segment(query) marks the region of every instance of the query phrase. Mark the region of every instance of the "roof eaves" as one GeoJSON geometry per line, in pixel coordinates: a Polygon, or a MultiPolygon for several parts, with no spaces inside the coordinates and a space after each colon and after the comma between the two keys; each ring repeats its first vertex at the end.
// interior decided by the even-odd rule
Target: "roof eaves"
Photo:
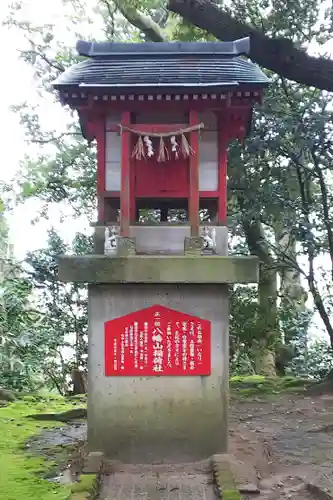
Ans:
{"type": "Polygon", "coordinates": [[[82,83],[78,84],[78,87],[83,88],[108,88],[112,87],[117,88],[123,88],[128,87],[133,88],[160,87],[209,87],[232,86],[238,86],[240,82],[234,81],[228,82],[216,82],[210,83],[200,82],[196,83],[192,82],[183,82],[161,83],[131,83],[119,84],[115,83],[109,84],[90,84],[82,83]]]}

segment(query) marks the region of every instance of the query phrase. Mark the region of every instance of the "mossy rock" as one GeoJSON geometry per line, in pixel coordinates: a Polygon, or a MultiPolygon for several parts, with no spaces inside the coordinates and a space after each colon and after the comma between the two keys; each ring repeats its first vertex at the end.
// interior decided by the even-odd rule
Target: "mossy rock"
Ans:
{"type": "Polygon", "coordinates": [[[229,457],[226,455],[221,454],[219,455],[214,455],[212,461],[212,466],[214,475],[215,483],[219,492],[221,500],[243,500],[237,487],[236,481],[232,470],[230,466],[229,457]]]}
{"type": "Polygon", "coordinates": [[[239,376],[231,377],[230,382],[230,387],[233,388],[247,388],[258,387],[258,385],[260,385],[264,383],[269,383],[269,378],[262,376],[257,375],[253,375],[251,376],[239,376]]]}
{"type": "Polygon", "coordinates": [[[66,396],[66,401],[74,403],[86,403],[87,401],[87,394],[82,394],[78,395],[66,396]]]}
{"type": "Polygon", "coordinates": [[[98,493],[97,488],[98,490],[98,480],[96,474],[88,474],[84,475],[81,475],[79,482],[75,483],[71,488],[71,494],[69,500],[88,500],[96,498],[98,493]]]}
{"type": "Polygon", "coordinates": [[[222,493],[222,500],[242,500],[242,497],[238,491],[239,490],[224,490],[222,493]]]}
{"type": "Polygon", "coordinates": [[[283,377],[277,377],[278,381],[278,386],[282,388],[290,388],[288,387],[297,388],[303,388],[309,385],[313,382],[309,379],[308,379],[297,377],[289,376],[285,376],[283,377]]]}
{"type": "Polygon", "coordinates": [[[236,397],[242,397],[246,398],[257,395],[273,395],[291,392],[301,392],[308,388],[312,384],[311,380],[289,376],[283,377],[267,377],[254,375],[252,376],[241,377],[239,376],[230,378],[230,388],[236,397]]]}
{"type": "Polygon", "coordinates": [[[32,393],[22,392],[18,394],[17,395],[17,399],[27,402],[31,402],[34,403],[38,402],[42,403],[53,402],[61,404],[67,403],[64,397],[59,394],[56,394],[48,392],[40,393],[34,392],[32,393]]]}
{"type": "Polygon", "coordinates": [[[13,392],[11,391],[0,387],[0,400],[5,401],[14,402],[16,398],[13,392]]]}

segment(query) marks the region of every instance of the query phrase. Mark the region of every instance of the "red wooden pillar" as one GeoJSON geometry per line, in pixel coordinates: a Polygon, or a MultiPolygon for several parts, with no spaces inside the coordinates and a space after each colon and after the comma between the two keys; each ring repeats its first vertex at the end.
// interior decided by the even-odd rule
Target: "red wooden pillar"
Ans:
{"type": "Polygon", "coordinates": [[[105,212],[104,208],[105,202],[104,196],[106,180],[106,140],[105,123],[105,119],[100,118],[95,124],[97,147],[97,196],[98,208],[97,206],[98,214],[98,222],[105,224],[105,212]]]}
{"type": "MultiPolygon", "coordinates": [[[[191,230],[191,236],[199,236],[199,140],[198,131],[192,131],[190,134],[190,144],[193,150],[193,154],[189,158],[189,204],[188,208],[189,218],[189,222],[191,230]]],[[[189,114],[189,125],[191,126],[200,124],[199,123],[198,111],[191,110],[189,114]]]]}
{"type": "MultiPolygon", "coordinates": [[[[130,132],[126,130],[122,130],[121,145],[121,180],[120,203],[120,236],[129,237],[130,212],[130,189],[131,185],[130,178],[130,132]]],[[[122,113],[121,124],[124,126],[129,127],[130,123],[130,112],[126,111],[122,113]]]]}
{"type": "Polygon", "coordinates": [[[219,188],[218,207],[218,211],[217,224],[227,226],[227,157],[228,139],[225,128],[226,127],[221,124],[221,120],[219,120],[219,139],[218,143],[219,147],[218,156],[218,184],[219,188]]]}
{"type": "Polygon", "coordinates": [[[129,146],[130,150],[129,156],[130,166],[130,211],[129,220],[130,224],[136,221],[137,217],[136,199],[135,186],[135,169],[136,167],[132,158],[131,159],[131,154],[132,142],[130,137],[130,142],[129,146]]]}

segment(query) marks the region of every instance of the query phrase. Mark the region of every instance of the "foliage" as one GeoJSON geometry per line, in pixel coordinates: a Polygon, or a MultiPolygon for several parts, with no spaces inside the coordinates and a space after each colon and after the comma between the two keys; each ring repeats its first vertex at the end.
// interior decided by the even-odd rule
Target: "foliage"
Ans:
{"type": "Polygon", "coordinates": [[[74,217],[85,215],[91,220],[95,213],[95,165],[96,159],[95,148],[87,146],[83,138],[76,137],[77,133],[73,134],[75,139],[65,136],[56,139],[53,144],[57,149],[49,154],[44,154],[43,150],[34,158],[26,159],[25,169],[21,171],[18,180],[18,187],[20,191],[20,199],[23,201],[30,198],[37,197],[41,203],[40,215],[47,219],[50,204],[59,204],[63,202],[72,209],[74,217]],[[81,196],[84,191],[85,196],[81,196]]]}
{"type": "Polygon", "coordinates": [[[65,244],[58,234],[53,230],[49,230],[48,245],[46,249],[40,250],[28,255],[26,261],[29,266],[29,275],[31,282],[38,294],[38,306],[45,316],[41,333],[47,339],[50,351],[49,356],[42,359],[42,369],[51,387],[56,387],[61,394],[68,393],[71,374],[73,369],[86,370],[87,350],[87,296],[85,287],[81,285],[60,283],[58,279],[58,264],[57,260],[59,256],[68,253],[84,254],[90,251],[92,243],[91,239],[82,234],[77,234],[73,241],[71,248],[65,244]]]}
{"type": "MultiPolygon", "coordinates": [[[[258,326],[260,322],[259,315],[260,315],[257,290],[255,286],[234,286],[230,293],[230,370],[233,375],[243,375],[255,373],[255,357],[254,352],[261,337],[261,332],[258,326]]],[[[301,359],[306,353],[308,337],[307,333],[312,314],[309,310],[298,311],[289,301],[283,300],[280,304],[277,317],[283,338],[275,338],[271,348],[275,351],[275,360],[276,370],[279,375],[285,375],[293,358],[301,359]]],[[[298,369],[294,373],[300,376],[307,376],[307,372],[303,364],[299,362],[298,369]]]]}
{"type": "Polygon", "coordinates": [[[42,314],[32,308],[31,295],[31,283],[22,276],[22,272],[12,260],[5,260],[4,276],[0,283],[0,381],[0,385],[16,390],[31,389],[36,388],[41,381],[40,360],[45,353],[45,346],[43,341],[39,342],[39,332],[44,318],[42,314]]]}
{"type": "MultiPolygon", "coordinates": [[[[73,369],[85,370],[87,353],[87,301],[85,288],[75,285],[59,284],[57,277],[57,257],[61,254],[72,251],[63,242],[54,230],[50,230],[47,249],[34,252],[27,256],[25,269],[21,268],[11,260],[6,259],[4,277],[0,282],[0,367],[0,385],[17,390],[33,390],[44,385],[55,388],[63,395],[70,390],[71,373],[73,369]]],[[[76,253],[87,253],[92,242],[85,235],[77,234],[71,246],[76,253]]]]}
{"type": "Polygon", "coordinates": [[[306,351],[299,354],[293,359],[289,368],[289,372],[296,375],[303,374],[316,380],[320,380],[326,377],[330,373],[333,368],[333,353],[332,348],[326,340],[316,340],[311,342],[306,351]]]}
{"type": "MultiPolygon", "coordinates": [[[[231,294],[231,370],[239,374],[256,369],[257,349],[276,353],[276,368],[282,374],[293,355],[299,360],[306,354],[308,327],[313,313],[306,302],[308,290],[333,344],[333,328],[331,319],[333,274],[332,156],[331,95],[281,79],[278,75],[270,74],[273,85],[267,90],[263,108],[254,112],[251,136],[242,144],[230,144],[228,172],[230,233],[238,244],[231,250],[237,253],[253,253],[261,259],[259,287],[235,287],[231,294]],[[328,263],[325,268],[320,264],[324,256],[328,263]]],[[[14,110],[19,113],[30,144],[38,145],[38,150],[27,154],[15,183],[19,190],[19,202],[36,197],[41,205],[39,217],[48,218],[51,206],[70,208],[73,217],[83,216],[90,221],[96,216],[95,179],[96,146],[88,146],[82,138],[74,115],[67,109],[67,119],[58,127],[42,123],[39,108],[22,102],[14,110]]],[[[85,370],[87,309],[85,289],[76,285],[62,285],[57,282],[56,256],[65,252],[86,253],[91,242],[82,234],[71,247],[65,244],[55,231],[51,230],[47,248],[28,256],[29,276],[43,321],[36,336],[38,342],[44,341],[52,355],[43,356],[42,372],[62,392],[66,392],[69,375],[73,367],[85,370]],[[63,358],[64,348],[69,352],[68,359],[63,358]]],[[[83,0],[63,1],[65,30],[75,32],[76,38],[143,41],[151,39],[213,40],[211,35],[166,12],[165,2],[158,0],[102,0],[91,10],[83,0]]],[[[237,0],[227,7],[234,17],[250,23],[269,36],[289,38],[301,47],[307,47],[311,41],[321,45],[330,37],[318,0],[295,2],[237,0]]],[[[78,59],[59,35],[56,25],[35,26],[20,3],[15,4],[6,24],[26,36],[20,55],[33,69],[39,93],[54,103],[54,94],[50,86],[52,79],[78,59]]],[[[142,213],[143,219],[154,218],[154,213],[142,213]]]]}
{"type": "Polygon", "coordinates": [[[255,374],[255,367],[253,357],[247,345],[239,342],[236,349],[229,359],[229,368],[231,375],[236,376],[240,376],[244,375],[255,374]]]}

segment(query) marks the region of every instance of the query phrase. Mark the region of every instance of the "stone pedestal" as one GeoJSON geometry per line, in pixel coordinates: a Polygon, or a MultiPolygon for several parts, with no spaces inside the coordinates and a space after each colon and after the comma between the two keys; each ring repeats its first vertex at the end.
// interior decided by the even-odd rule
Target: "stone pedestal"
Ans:
{"type": "Polygon", "coordinates": [[[59,276],[62,281],[89,282],[88,426],[88,446],[91,451],[102,451],[112,459],[127,463],[164,463],[202,460],[216,453],[227,452],[228,367],[229,361],[228,334],[228,284],[256,282],[258,277],[258,264],[256,258],[209,256],[147,256],[107,257],[101,256],[65,257],[61,259],[59,276]],[[162,376],[144,377],[104,376],[104,323],[108,321],[156,304],[211,321],[211,374],[207,376],[162,376]]]}
{"type": "Polygon", "coordinates": [[[89,321],[88,388],[88,440],[90,449],[102,450],[112,458],[127,463],[138,463],[190,461],[206,458],[218,451],[225,451],[227,444],[228,330],[228,286],[182,284],[178,285],[118,284],[114,285],[89,285],[89,321]],[[211,321],[211,375],[206,377],[187,376],[129,377],[104,377],[104,322],[144,308],[158,304],[211,321]]]}

